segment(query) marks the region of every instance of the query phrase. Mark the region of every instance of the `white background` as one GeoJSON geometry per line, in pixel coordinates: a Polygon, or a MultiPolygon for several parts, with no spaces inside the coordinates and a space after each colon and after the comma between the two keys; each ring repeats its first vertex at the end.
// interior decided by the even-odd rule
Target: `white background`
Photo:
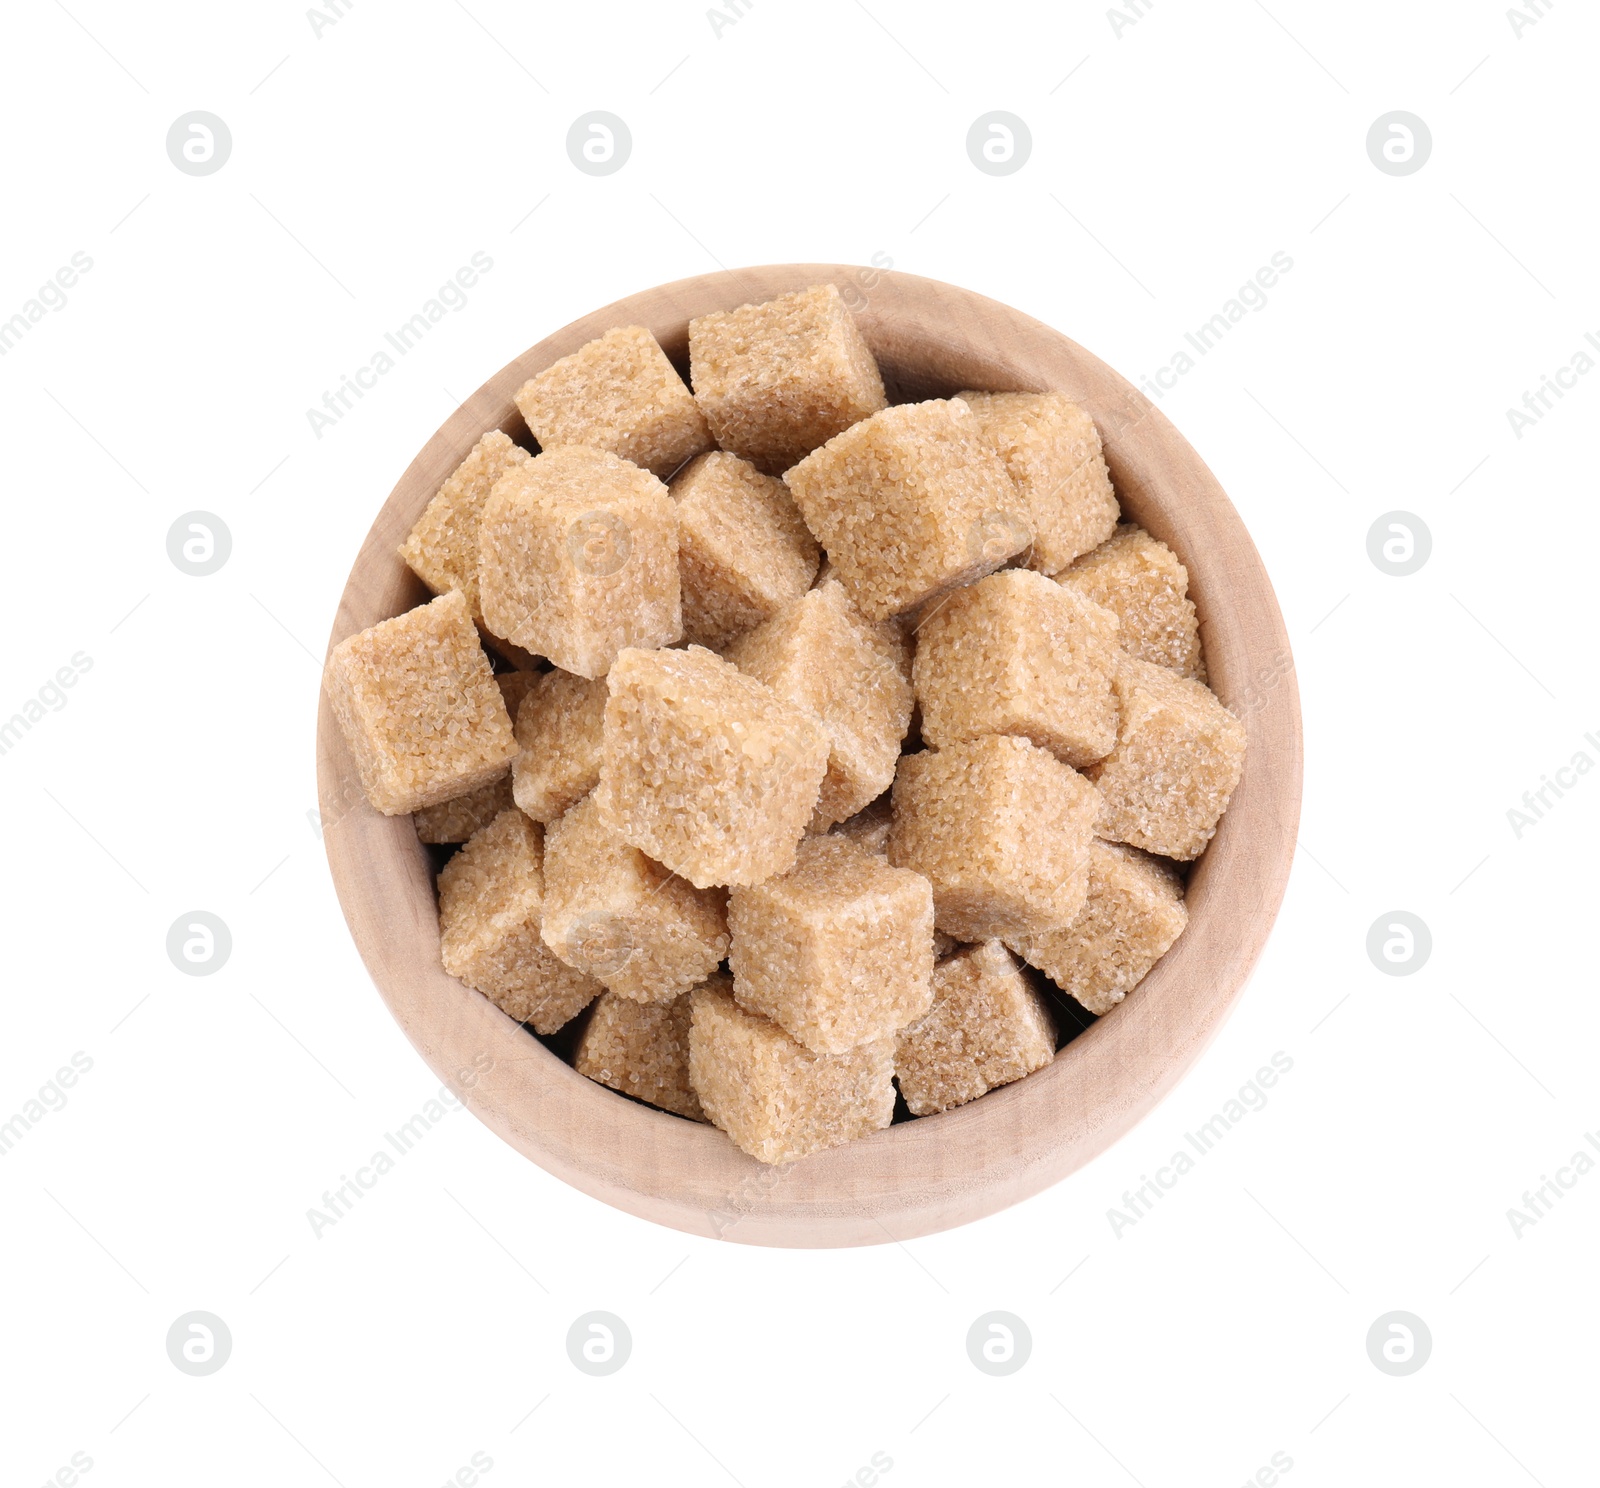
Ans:
{"type": "Polygon", "coordinates": [[[502,0],[354,5],[318,34],[299,5],[20,0],[6,7],[0,320],[80,251],[94,267],[0,362],[7,596],[0,718],[82,651],[93,665],[0,762],[7,840],[2,1121],[81,1050],[94,1068],[2,1157],[0,1478],[32,1486],[85,1452],[91,1484],[439,1485],[484,1452],[489,1481],[842,1484],[882,1452],[888,1484],[1240,1485],[1283,1452],[1289,1484],[1593,1482],[1596,1174],[1518,1235],[1506,1213],[1600,1128],[1593,961],[1583,953],[1600,777],[1581,782],[1518,839],[1506,813],[1600,731],[1593,638],[1595,376],[1517,439],[1505,413],[1600,328],[1593,284],[1595,14],[1563,2],[1517,34],[1500,1],[1128,3],[1120,35],[1101,4],[756,3],[717,34],[700,3],[525,6],[502,0]],[[1301,851],[1277,932],[1231,1023],[1174,1095],[1123,1142],[1056,1189],[993,1219],[906,1245],[803,1254],[700,1241],[615,1213],[551,1179],[458,1112],[321,1239],[305,1214],[437,1088],[382,1007],[346,935],[311,819],[318,662],[350,560],[396,475],[461,397],[532,341],[612,298],[723,264],[871,259],[983,291],[1057,326],[1131,376],[1154,371],[1277,251],[1295,263],[1269,300],[1161,401],[1237,502],[1277,584],[1295,651],[1309,757],[1301,851]],[[494,263],[467,303],[320,440],[305,414],[479,249],[494,263]],[[1152,1213],[1117,1237],[1106,1213],[1277,1050],[1294,1069],[1152,1213]],[[624,1317],[635,1345],[621,1372],[595,1380],[567,1362],[566,1328],[592,1308],[624,1317]],[[595,180],[567,160],[567,126],[592,108],[622,115],[635,143],[623,170],[595,180]],[[165,955],[167,926],[194,908],[225,919],[234,950],[216,976],[183,977],[165,955]],[[1364,951],[1368,926],[1394,908],[1422,916],[1435,945],[1417,975],[1381,976],[1364,951]],[[234,1351],[220,1373],[192,1379],[167,1361],[167,1327],[196,1308],[226,1320],[234,1351]],[[216,175],[182,175],[164,152],[168,125],[195,108],[226,119],[234,151],[216,175]],[[1426,168],[1397,179],[1368,160],[1367,127],[1394,108],[1420,114],[1434,136],[1426,168]],[[1023,117],[1034,141],[1023,170],[991,178],[966,157],[967,127],[992,108],[1023,117]],[[234,536],[227,566],[196,579],[168,561],[167,528],[194,508],[218,513],[234,536]],[[1426,521],[1434,553],[1413,577],[1381,574],[1365,551],[1372,521],[1397,508],[1426,521]],[[1425,1367],[1395,1379],[1368,1361],[1368,1326],[1393,1309],[1424,1318],[1434,1341],[1425,1367]],[[1006,1379],[968,1363],[966,1329],[994,1308],[1026,1320],[1033,1356],[1006,1379]]]}

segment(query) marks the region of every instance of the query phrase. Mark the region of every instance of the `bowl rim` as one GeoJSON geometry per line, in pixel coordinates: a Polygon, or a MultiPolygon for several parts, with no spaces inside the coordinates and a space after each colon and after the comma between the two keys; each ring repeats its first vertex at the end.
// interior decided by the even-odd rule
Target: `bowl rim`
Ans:
{"type": "Polygon", "coordinates": [[[1210,470],[1148,397],[1090,353],[1034,317],[969,290],[897,271],[850,265],[781,263],[693,276],[630,295],[552,332],[490,378],[442,424],[398,479],[363,542],[340,600],[327,646],[430,597],[396,549],[432,495],[486,429],[498,428],[532,444],[511,396],[528,377],[616,325],[645,324],[683,370],[689,318],[829,281],[837,284],[884,370],[892,401],[948,395],[964,387],[1063,392],[1095,416],[1124,514],[1173,548],[1189,570],[1213,690],[1243,718],[1249,739],[1243,776],[1215,837],[1190,874],[1188,929],[1127,1000],[1063,1046],[1050,1066],[960,1108],[912,1121],[779,1168],[742,1154],[720,1131],[636,1103],[588,1080],[440,965],[431,863],[407,816],[384,817],[368,806],[324,691],[319,693],[317,753],[324,850],[350,932],[379,993],[423,1060],[492,1131],[549,1172],[609,1205],[693,1234],[770,1246],[841,1246],[905,1240],[995,1213],[1054,1184],[1105,1150],[1156,1107],[1213,1039],[1235,1004],[1277,918],[1294,855],[1302,785],[1302,735],[1293,657],[1272,585],[1244,525],[1210,470]]]}

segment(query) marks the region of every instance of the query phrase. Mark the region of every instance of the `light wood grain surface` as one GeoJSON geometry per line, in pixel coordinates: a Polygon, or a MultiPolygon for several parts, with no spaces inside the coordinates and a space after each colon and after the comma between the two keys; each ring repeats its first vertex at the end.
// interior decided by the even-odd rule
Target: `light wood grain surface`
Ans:
{"type": "Polygon", "coordinates": [[[1127,1000],[1066,1046],[1047,1069],[953,1111],[896,1126],[858,1142],[775,1170],[744,1156],[718,1131],[634,1104],[577,1074],[485,999],[442,972],[431,865],[408,817],[385,818],[367,805],[325,697],[317,721],[319,790],[330,869],[352,934],[381,997],[425,1060],[493,1131],[548,1171],[618,1208],[700,1235],[774,1246],[858,1245],[905,1239],[980,1218],[1037,1193],[1091,1160],[1153,1109],[1208,1045],[1241,992],[1277,915],[1294,850],[1301,796],[1302,742],[1297,690],[1280,609],[1252,541],[1211,472],[1161,413],[1123,378],[1060,333],[998,302],[933,280],[837,265],[776,265],[695,277],[639,293],[587,316],[541,342],[485,383],[426,444],[385,502],[352,568],[329,645],[428,597],[395,552],[428,500],[487,428],[530,442],[511,397],[525,379],[616,325],[645,324],[686,374],[688,319],[829,280],[840,285],[881,365],[895,402],[970,389],[1061,391],[1095,416],[1124,513],[1171,546],[1188,568],[1213,688],[1246,721],[1249,745],[1243,778],[1217,834],[1190,878],[1188,931],[1127,1000]]]}

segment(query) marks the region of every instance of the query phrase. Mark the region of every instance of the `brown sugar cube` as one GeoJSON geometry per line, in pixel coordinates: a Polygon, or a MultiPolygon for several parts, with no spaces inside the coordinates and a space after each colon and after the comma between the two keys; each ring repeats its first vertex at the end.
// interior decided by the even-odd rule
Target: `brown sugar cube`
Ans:
{"type": "Polygon", "coordinates": [[[888,408],[842,432],[787,472],[786,480],[807,523],[829,556],[834,572],[864,616],[878,621],[908,610],[945,589],[983,576],[1029,545],[1032,530],[1021,511],[1021,499],[999,455],[984,438],[979,420],[961,400],[935,400],[888,408]]]}
{"type": "Polygon", "coordinates": [[[696,397],[721,448],[747,459],[767,474],[779,474],[842,430],[885,407],[885,392],[877,364],[835,285],[824,284],[761,303],[698,317],[689,323],[691,378],[696,397]]]}
{"type": "Polygon", "coordinates": [[[516,467],[500,479],[486,505],[480,529],[480,590],[486,627],[495,635],[545,657],[564,670],[589,678],[601,677],[623,647],[668,645],[682,634],[675,511],[665,488],[652,474],[607,452],[565,445],[516,467]]]}
{"type": "Polygon", "coordinates": [[[832,582],[807,592],[766,623],[740,637],[727,650],[725,659],[787,700],[817,716],[829,736],[829,762],[811,829],[821,830],[854,814],[890,786],[912,710],[912,688],[894,658],[903,641],[894,622],[869,622],[860,615],[837,582],[832,582]]]}
{"type": "Polygon", "coordinates": [[[840,1055],[820,1055],[806,1049],[773,1022],[741,1009],[719,976],[691,993],[690,1082],[707,1116],[747,1154],[770,1165],[787,1162],[889,1127],[894,1108],[893,1068],[895,1041],[892,1037],[865,1044],[840,1055]]]}
{"type": "Polygon", "coordinates": [[[701,1122],[707,1120],[688,1081],[688,1045],[691,1010],[688,992],[667,1003],[644,1004],[606,992],[596,1002],[575,1049],[573,1064],[577,1072],[605,1086],[673,1113],[701,1122]]]}
{"type": "MultiPolygon", "coordinates": [[[[419,839],[426,844],[453,844],[465,842],[472,834],[514,803],[509,769],[497,779],[466,794],[416,812],[414,820],[419,839]]],[[[531,683],[537,680],[536,674],[517,671],[496,675],[495,680],[510,717],[515,721],[518,708],[531,683]]]]}
{"type": "Polygon", "coordinates": [[[478,832],[441,868],[438,879],[442,961],[446,971],[481,993],[518,1022],[529,1023],[542,1035],[556,1032],[604,990],[597,981],[556,959],[541,940],[540,927],[544,898],[543,829],[513,807],[478,832]]]}
{"type": "Polygon", "coordinates": [[[511,769],[515,803],[534,820],[550,824],[590,792],[598,782],[607,687],[604,680],[591,680],[554,669],[540,677],[515,717],[515,735],[520,751],[511,769]]]}
{"type": "Polygon", "coordinates": [[[1207,687],[1166,668],[1126,656],[1115,680],[1121,715],[1117,745],[1105,759],[1085,771],[1098,785],[1104,804],[1099,834],[1182,862],[1197,857],[1210,840],[1242,773],[1246,742],[1245,726],[1207,687]]]}
{"type": "Polygon", "coordinates": [[[927,1014],[899,1034],[894,1065],[900,1091],[913,1115],[925,1116],[959,1106],[1048,1065],[1055,1055],[1056,1036],[1048,1008],[1007,949],[997,939],[964,947],[939,963],[934,972],[932,1004],[927,1014]]]}
{"type": "Polygon", "coordinates": [[[716,451],[696,457],[668,488],[676,504],[684,635],[689,642],[720,651],[740,633],[768,619],[810,587],[820,559],[819,550],[783,482],[734,455],[716,451]]]}
{"type": "Polygon", "coordinates": [[[699,888],[720,884],[753,885],[792,866],[796,847],[815,808],[829,753],[829,737],[815,717],[702,647],[681,650],[625,650],[609,674],[597,802],[608,823],[628,841],[699,888]]]}
{"type": "Polygon", "coordinates": [[[927,744],[940,748],[989,733],[1024,737],[1071,765],[1082,766],[1104,757],[1116,742],[1118,714],[1112,683],[1121,659],[1115,614],[1039,574],[1016,568],[993,574],[955,593],[918,630],[912,678],[921,713],[921,735],[927,744]]]}
{"type": "Polygon", "coordinates": [[[544,451],[575,444],[609,452],[665,479],[687,460],[713,446],[712,438],[699,405],[649,330],[639,325],[613,329],[524,383],[514,398],[527,424],[544,451]]]}
{"type": "Polygon", "coordinates": [[[831,827],[829,834],[851,840],[865,850],[881,857],[887,856],[889,834],[892,824],[892,807],[890,794],[886,791],[855,814],[831,827]]]}
{"type": "Polygon", "coordinates": [[[435,595],[458,589],[465,595],[474,621],[482,621],[478,577],[478,534],[483,508],[495,483],[509,470],[530,460],[530,455],[498,430],[489,430],[478,441],[461,465],[447,478],[399,549],[400,556],[435,595]]]}
{"type": "Polygon", "coordinates": [[[468,793],[497,779],[516,752],[509,719],[463,594],[453,590],[433,601],[347,638],[330,653],[322,682],[352,754],[370,804],[386,815],[406,814],[468,793]]]}
{"type": "Polygon", "coordinates": [[[836,836],[809,836],[800,844],[794,868],[757,886],[735,889],[729,894],[730,966],[735,996],[743,1008],[771,1019],[814,1053],[837,1054],[891,1034],[928,1010],[933,966],[933,901],[928,881],[836,836]]]}
{"type": "Polygon", "coordinates": [[[724,895],[718,890],[698,890],[631,846],[606,825],[590,796],[548,827],[545,856],[545,899],[541,931],[545,943],[559,959],[599,980],[608,990],[640,1002],[666,1002],[697,984],[718,967],[730,949],[724,895]]]}
{"type": "Polygon", "coordinates": [[[547,673],[530,670],[515,670],[496,674],[495,681],[501,692],[509,717],[515,722],[522,702],[547,673]]]}
{"type": "Polygon", "coordinates": [[[1085,410],[1059,394],[962,392],[958,395],[978,416],[986,436],[1001,456],[1019,492],[1034,538],[1025,558],[1027,568],[1052,575],[1111,536],[1120,512],[1094,420],[1085,410]]]}
{"type": "Polygon", "coordinates": [[[1171,549],[1134,525],[1123,525],[1110,540],[1081,557],[1057,577],[1058,581],[1118,614],[1121,623],[1119,637],[1123,649],[1142,660],[1170,668],[1191,679],[1204,682],[1206,675],[1195,607],[1188,597],[1188,573],[1171,549]]]}
{"type": "Polygon", "coordinates": [[[414,821],[419,840],[426,844],[462,844],[475,832],[493,820],[502,811],[514,806],[510,775],[506,773],[489,784],[455,799],[422,809],[415,813],[414,821]]]}
{"type": "Polygon", "coordinates": [[[893,789],[894,820],[889,843],[889,863],[919,872],[932,883],[937,928],[965,942],[1039,933],[1069,924],[1082,908],[1087,888],[1087,854],[1101,806],[1097,791],[1082,776],[1023,738],[988,736],[951,747],[902,757],[893,789]]]}
{"type": "MultiPolygon", "coordinates": [[[[846,838],[864,850],[882,858],[887,858],[889,837],[893,820],[891,792],[886,792],[861,811],[828,829],[831,836],[846,838]]],[[[931,939],[935,961],[941,960],[959,947],[961,943],[936,928],[931,939]]]]}
{"type": "Polygon", "coordinates": [[[1092,1014],[1104,1015],[1135,987],[1182,933],[1187,922],[1182,883],[1173,867],[1123,844],[1097,841],[1090,847],[1088,891],[1084,909],[1069,927],[1019,941],[1014,949],[1092,1014]]]}

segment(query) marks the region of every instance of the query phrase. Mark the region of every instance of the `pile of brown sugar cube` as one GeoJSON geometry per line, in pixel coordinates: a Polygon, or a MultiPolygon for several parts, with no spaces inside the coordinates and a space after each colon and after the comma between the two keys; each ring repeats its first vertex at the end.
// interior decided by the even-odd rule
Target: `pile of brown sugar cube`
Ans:
{"type": "Polygon", "coordinates": [[[1170,549],[1121,517],[1094,420],[1059,394],[987,391],[889,407],[878,365],[836,288],[826,284],[690,322],[690,390],[646,328],[614,329],[529,380],[515,399],[539,453],[490,430],[443,485],[400,551],[437,599],[342,641],[330,657],[324,683],[374,808],[412,814],[424,843],[461,845],[437,874],[443,968],[543,1037],[564,1029],[575,1069],[627,1096],[719,1128],[752,1158],[780,1164],[890,1126],[898,1092],[915,1118],[951,1109],[1048,1065],[1071,1025],[1113,1009],[1186,927],[1182,870],[1209,842],[1241,773],[1246,730],[1209,690],[1186,571],[1170,549]]]}

